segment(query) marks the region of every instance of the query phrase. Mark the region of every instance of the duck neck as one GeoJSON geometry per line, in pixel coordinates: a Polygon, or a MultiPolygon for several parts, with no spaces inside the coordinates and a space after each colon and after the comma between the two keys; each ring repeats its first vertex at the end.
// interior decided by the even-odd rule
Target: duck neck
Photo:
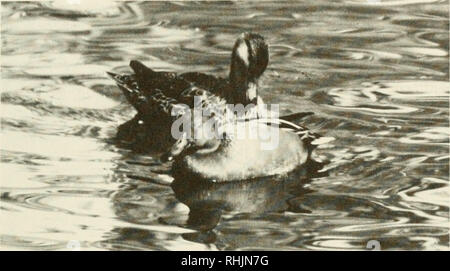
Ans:
{"type": "Polygon", "coordinates": [[[251,103],[255,105],[257,105],[258,91],[258,82],[250,82],[247,84],[247,88],[245,92],[246,94],[246,99],[247,103],[251,103]]]}
{"type": "Polygon", "coordinates": [[[238,53],[233,53],[231,62],[230,69],[229,79],[231,88],[227,94],[228,98],[228,102],[235,104],[242,104],[245,106],[253,102],[256,106],[257,97],[258,81],[259,80],[250,74],[249,65],[249,60],[245,61],[243,57],[238,57],[238,53]]]}
{"type": "Polygon", "coordinates": [[[250,81],[242,77],[238,78],[234,77],[230,74],[230,88],[227,94],[228,98],[227,101],[236,105],[239,104],[246,106],[249,104],[257,105],[258,89],[258,84],[257,80],[250,81]]]}

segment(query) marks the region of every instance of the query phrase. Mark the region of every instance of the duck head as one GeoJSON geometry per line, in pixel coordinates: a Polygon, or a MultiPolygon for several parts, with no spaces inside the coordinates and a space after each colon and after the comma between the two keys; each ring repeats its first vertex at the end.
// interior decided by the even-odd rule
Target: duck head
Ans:
{"type": "Polygon", "coordinates": [[[258,98],[258,80],[267,67],[269,58],[268,47],[263,37],[258,34],[252,33],[243,33],[236,41],[232,52],[229,79],[233,88],[231,100],[236,104],[242,104],[245,106],[251,103],[256,105],[258,98]]]}

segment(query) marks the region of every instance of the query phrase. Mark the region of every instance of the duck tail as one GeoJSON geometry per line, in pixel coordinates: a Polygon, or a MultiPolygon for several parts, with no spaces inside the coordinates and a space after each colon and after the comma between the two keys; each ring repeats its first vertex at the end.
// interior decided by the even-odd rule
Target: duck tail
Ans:
{"type": "Polygon", "coordinates": [[[129,75],[122,75],[107,71],[108,76],[112,78],[117,84],[126,84],[127,81],[129,81],[131,76],[129,75]]]}
{"type": "Polygon", "coordinates": [[[158,73],[149,68],[139,61],[135,60],[131,60],[129,65],[134,72],[138,81],[145,80],[147,80],[154,77],[154,76],[158,73]]]}
{"type": "Polygon", "coordinates": [[[141,103],[146,99],[144,95],[140,91],[134,75],[122,75],[110,72],[106,72],[116,83],[120,89],[123,93],[129,103],[135,107],[138,112],[142,111],[142,107],[141,103]]]}

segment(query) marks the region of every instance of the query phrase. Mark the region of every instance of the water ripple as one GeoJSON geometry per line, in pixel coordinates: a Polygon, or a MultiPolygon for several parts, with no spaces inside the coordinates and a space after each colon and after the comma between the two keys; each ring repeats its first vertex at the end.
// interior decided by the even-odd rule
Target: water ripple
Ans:
{"type": "Polygon", "coordinates": [[[282,2],[275,4],[268,2],[95,2],[82,0],[79,5],[71,5],[68,1],[12,3],[2,3],[1,165],[0,221],[4,221],[0,233],[1,249],[63,250],[72,248],[70,240],[78,242],[81,249],[110,250],[170,250],[365,249],[369,240],[379,240],[382,249],[427,249],[448,250],[448,203],[449,141],[448,2],[420,0],[390,1],[282,2]],[[151,151],[136,153],[128,143],[115,140],[116,127],[136,114],[112,81],[107,78],[104,71],[129,72],[128,61],[136,58],[155,69],[181,72],[200,71],[226,77],[229,68],[230,52],[237,36],[244,31],[260,32],[270,44],[270,64],[263,78],[261,94],[266,102],[279,104],[283,113],[313,111],[314,115],[304,119],[304,124],[316,132],[337,138],[334,142],[317,149],[313,155],[329,163],[313,176],[299,172],[282,179],[270,179],[253,182],[206,186],[189,180],[173,180],[170,163],[159,163],[159,153],[151,151]]]}

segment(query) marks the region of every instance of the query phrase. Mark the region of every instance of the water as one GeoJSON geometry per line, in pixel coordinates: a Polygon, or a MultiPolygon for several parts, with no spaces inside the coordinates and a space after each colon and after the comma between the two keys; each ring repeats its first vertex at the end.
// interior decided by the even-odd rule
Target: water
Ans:
{"type": "Polygon", "coordinates": [[[80,249],[230,250],[253,249],[365,249],[369,240],[379,241],[382,249],[449,250],[449,5],[448,1],[350,1],[314,1],[298,3],[166,2],[120,3],[108,2],[72,4],[65,1],[50,3],[1,3],[1,77],[1,168],[0,243],[2,249],[58,250],[80,246],[80,249]],[[270,46],[270,64],[264,76],[263,98],[269,103],[278,103],[283,112],[314,111],[315,115],[307,119],[305,126],[337,140],[317,152],[319,156],[330,161],[323,174],[308,175],[300,171],[286,179],[204,186],[181,179],[171,186],[170,165],[160,163],[154,154],[136,152],[113,139],[118,125],[131,118],[134,111],[104,71],[128,72],[128,60],[138,59],[156,69],[184,72],[197,71],[225,75],[228,70],[230,51],[235,38],[243,31],[255,31],[265,36],[270,46]]]}

